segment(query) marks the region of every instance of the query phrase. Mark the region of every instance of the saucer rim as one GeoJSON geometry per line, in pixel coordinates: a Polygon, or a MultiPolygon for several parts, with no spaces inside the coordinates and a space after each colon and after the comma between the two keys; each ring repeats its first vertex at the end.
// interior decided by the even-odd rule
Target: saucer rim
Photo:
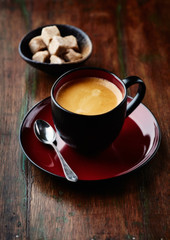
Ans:
{"type": "MultiPolygon", "coordinates": [[[[125,176],[128,174],[133,173],[141,168],[147,164],[156,154],[157,153],[160,146],[162,137],[161,132],[161,130],[157,120],[151,110],[142,103],[140,103],[139,106],[141,105],[149,111],[155,121],[158,132],[158,138],[156,147],[154,151],[151,155],[144,163],[140,164],[143,161],[141,161],[137,164],[126,171],[123,172],[112,177],[105,178],[101,179],[78,179],[78,182],[93,182],[105,181],[109,180],[114,179],[125,176]]],[[[28,155],[24,149],[21,138],[22,136],[22,129],[25,121],[28,115],[41,103],[51,99],[51,96],[49,96],[41,100],[32,106],[25,115],[20,125],[19,130],[19,142],[22,150],[28,160],[34,165],[43,171],[53,176],[58,177],[62,179],[67,179],[63,176],[60,176],[49,171],[41,167],[32,160],[28,155]]],[[[127,99],[134,99],[130,96],[127,96],[127,99]]],[[[127,116],[130,117],[130,116],[131,115],[127,116]]]]}

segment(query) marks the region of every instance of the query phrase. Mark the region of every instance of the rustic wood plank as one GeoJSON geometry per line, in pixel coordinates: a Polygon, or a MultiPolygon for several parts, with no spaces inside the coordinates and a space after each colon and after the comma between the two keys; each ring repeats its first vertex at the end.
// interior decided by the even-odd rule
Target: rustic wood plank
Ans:
{"type": "Polygon", "coordinates": [[[20,120],[20,114],[22,115],[20,109],[25,89],[24,86],[24,70],[23,72],[24,63],[20,62],[20,58],[17,53],[18,43],[20,41],[20,37],[25,27],[21,20],[21,14],[15,3],[11,5],[9,2],[1,2],[0,5],[1,12],[0,23],[0,30],[1,34],[0,39],[1,53],[0,76],[0,99],[1,105],[0,112],[0,140],[1,158],[0,179],[1,184],[0,191],[0,209],[1,213],[0,224],[1,228],[0,235],[0,239],[14,239],[19,237],[24,239],[26,236],[26,223],[27,219],[25,218],[27,210],[27,177],[23,171],[25,158],[21,154],[21,152],[18,141],[18,129],[20,120]],[[20,28],[16,29],[16,25],[20,26],[20,28]]]}

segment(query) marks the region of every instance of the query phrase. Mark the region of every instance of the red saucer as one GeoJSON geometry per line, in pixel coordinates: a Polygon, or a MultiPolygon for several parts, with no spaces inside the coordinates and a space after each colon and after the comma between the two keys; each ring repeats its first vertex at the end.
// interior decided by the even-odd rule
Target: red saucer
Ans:
{"type": "MultiPolygon", "coordinates": [[[[156,153],[160,144],[160,131],[158,123],[152,113],[141,103],[134,112],[126,119],[123,127],[117,139],[113,142],[111,146],[99,154],[94,156],[84,156],[74,150],[63,142],[57,134],[58,147],[66,161],[78,176],[79,180],[100,180],[112,178],[131,172],[147,163],[156,153]]],[[[60,177],[64,177],[64,175],[58,158],[55,152],[51,146],[41,143],[36,137],[33,131],[33,124],[36,119],[42,119],[50,123],[54,127],[52,119],[50,97],[48,97],[37,104],[28,112],[23,121],[20,130],[20,141],[23,151],[29,160],[38,167],[49,173],[60,177]]],[[[130,97],[127,101],[131,101],[130,97]]]]}

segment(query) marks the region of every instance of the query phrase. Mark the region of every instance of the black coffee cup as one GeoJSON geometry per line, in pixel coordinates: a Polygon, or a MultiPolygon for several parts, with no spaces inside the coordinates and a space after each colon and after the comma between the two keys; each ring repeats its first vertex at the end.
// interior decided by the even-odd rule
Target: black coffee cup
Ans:
{"type": "Polygon", "coordinates": [[[120,132],[124,122],[125,118],[134,111],[136,107],[140,104],[145,94],[145,90],[146,90],[144,82],[140,78],[136,76],[131,76],[124,79],[122,81],[116,76],[112,73],[104,69],[98,68],[78,68],[67,72],[58,78],[52,87],[51,92],[51,102],[52,112],[54,124],[60,136],[67,144],[76,149],[83,152],[87,153],[91,153],[102,150],[107,147],[113,142],[120,132]],[[75,113],[65,109],[57,103],[56,99],[55,99],[57,92],[62,85],[69,81],[77,79],[84,77],[93,77],[100,78],[104,79],[113,83],[118,87],[121,92],[123,97],[121,102],[114,108],[110,111],[102,114],[94,115],[83,115],[75,113]],[[135,96],[131,102],[127,104],[127,89],[134,84],[139,84],[137,92],[135,96]]]}

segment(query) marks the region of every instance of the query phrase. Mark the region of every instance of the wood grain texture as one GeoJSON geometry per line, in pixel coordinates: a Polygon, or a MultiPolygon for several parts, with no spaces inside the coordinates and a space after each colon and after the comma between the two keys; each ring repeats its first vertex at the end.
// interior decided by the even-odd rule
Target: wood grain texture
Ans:
{"type": "MultiPolygon", "coordinates": [[[[168,0],[121,0],[113,1],[109,0],[67,1],[58,0],[50,1],[43,0],[39,1],[28,0],[2,1],[0,3],[0,44],[1,48],[0,81],[0,163],[0,240],[18,239],[39,240],[130,240],[139,240],[156,239],[163,240],[170,239],[170,229],[168,189],[169,175],[169,95],[170,90],[169,85],[170,16],[169,11],[170,4],[168,0]],[[147,88],[144,104],[153,112],[159,123],[162,135],[162,141],[158,152],[146,166],[134,173],[118,179],[101,182],[72,184],[49,175],[40,170],[31,164],[22,153],[18,142],[19,127],[25,114],[34,104],[50,95],[50,89],[56,79],[27,65],[20,57],[18,53],[18,44],[25,33],[40,26],[53,23],[73,25],[82,29],[89,35],[93,43],[93,54],[85,65],[105,68],[115,73],[118,77],[123,78],[130,75],[137,75],[143,79],[147,88]]],[[[135,93],[135,88],[131,88],[131,95],[135,93]]]]}

